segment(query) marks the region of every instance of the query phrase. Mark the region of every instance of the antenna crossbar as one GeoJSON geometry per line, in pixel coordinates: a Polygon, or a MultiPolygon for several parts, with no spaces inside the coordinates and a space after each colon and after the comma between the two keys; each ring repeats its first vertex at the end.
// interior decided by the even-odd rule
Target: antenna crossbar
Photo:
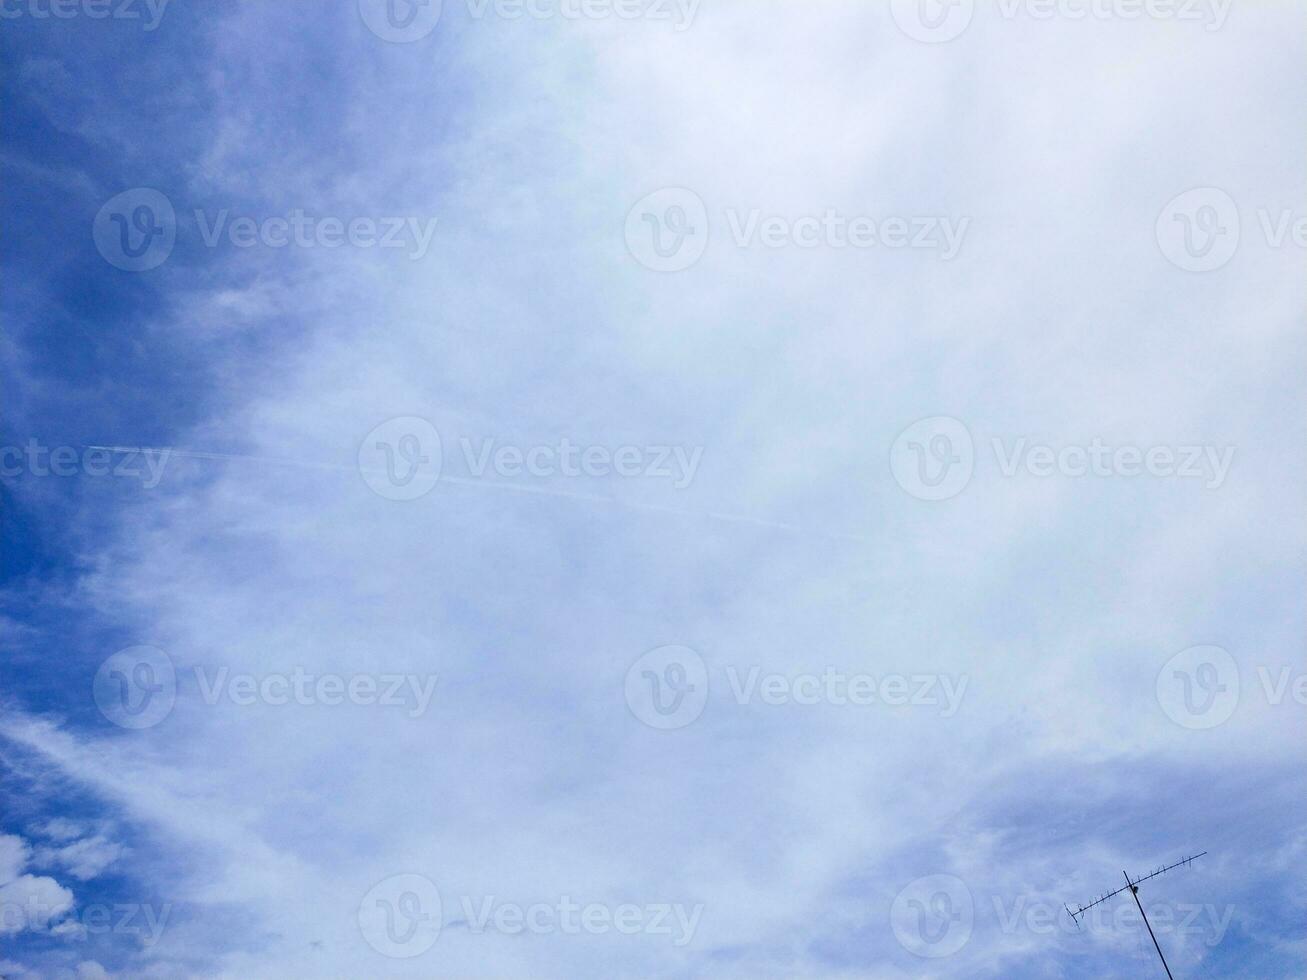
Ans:
{"type": "Polygon", "coordinates": [[[1074,912],[1067,908],[1068,913],[1078,925],[1085,912],[1127,890],[1181,866],[1185,866],[1208,853],[1205,851],[1198,854],[1192,855],[1133,880],[1126,876],[1127,885],[1102,895],[1088,904],[1079,906],[1074,912]]]}

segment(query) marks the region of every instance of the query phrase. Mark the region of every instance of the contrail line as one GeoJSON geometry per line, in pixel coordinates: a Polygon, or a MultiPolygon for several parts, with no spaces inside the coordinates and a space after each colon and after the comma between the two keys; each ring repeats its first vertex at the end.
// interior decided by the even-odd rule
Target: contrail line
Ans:
{"type": "MultiPolygon", "coordinates": [[[[448,476],[442,473],[436,482],[461,486],[614,505],[631,509],[685,517],[704,518],[725,523],[744,524],[835,541],[863,544],[868,542],[855,536],[816,531],[789,523],[773,521],[752,516],[715,511],[701,511],[667,505],[641,503],[626,501],[612,495],[580,492],[478,479],[448,476]]],[[[204,460],[262,463],[344,473],[357,472],[387,475],[387,471],[377,468],[326,463],[292,458],[209,452],[166,447],[138,447],[90,445],[82,448],[115,453],[154,454],[204,460]]]]}

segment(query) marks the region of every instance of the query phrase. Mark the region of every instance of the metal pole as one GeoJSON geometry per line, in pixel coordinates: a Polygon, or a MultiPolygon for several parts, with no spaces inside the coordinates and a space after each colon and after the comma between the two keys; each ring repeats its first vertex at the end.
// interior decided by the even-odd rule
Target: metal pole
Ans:
{"type": "Polygon", "coordinates": [[[1137,887],[1131,882],[1127,873],[1123,871],[1128,886],[1135,901],[1154,944],[1156,950],[1162,962],[1169,980],[1174,980],[1158,943],[1145,914],[1137,894],[1137,887]]]}

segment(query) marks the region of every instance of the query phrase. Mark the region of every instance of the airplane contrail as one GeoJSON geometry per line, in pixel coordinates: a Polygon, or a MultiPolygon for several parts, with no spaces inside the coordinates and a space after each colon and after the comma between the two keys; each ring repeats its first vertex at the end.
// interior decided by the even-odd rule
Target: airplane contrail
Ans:
{"type": "MultiPolygon", "coordinates": [[[[863,544],[869,543],[864,539],[855,536],[814,530],[785,522],[779,522],[753,516],[716,511],[702,511],[672,506],[625,501],[613,495],[589,493],[479,479],[453,477],[441,473],[437,482],[454,485],[607,504],[642,511],[705,519],[726,523],[749,525],[834,541],[863,544]]],[[[356,472],[386,474],[384,469],[360,466],[350,466],[282,457],[208,452],[170,447],[138,447],[89,445],[83,448],[117,453],[154,454],[204,460],[265,463],[345,473],[356,472]]]]}

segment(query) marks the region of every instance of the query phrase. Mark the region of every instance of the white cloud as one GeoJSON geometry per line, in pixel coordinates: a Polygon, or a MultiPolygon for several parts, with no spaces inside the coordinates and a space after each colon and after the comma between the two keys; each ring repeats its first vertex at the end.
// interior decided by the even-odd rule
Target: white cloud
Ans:
{"type": "Polygon", "coordinates": [[[89,833],[90,829],[86,823],[62,817],[56,817],[42,823],[37,831],[42,835],[57,842],[69,842],[85,836],[89,833]]]}
{"type": "Polygon", "coordinates": [[[0,885],[0,933],[18,933],[27,930],[43,930],[74,907],[74,894],[51,877],[25,875],[0,885]]]}
{"type": "Polygon", "coordinates": [[[39,848],[35,855],[36,862],[45,866],[54,865],[65,869],[75,878],[84,881],[97,877],[122,857],[127,851],[122,845],[97,834],[55,848],[39,848]]]}

